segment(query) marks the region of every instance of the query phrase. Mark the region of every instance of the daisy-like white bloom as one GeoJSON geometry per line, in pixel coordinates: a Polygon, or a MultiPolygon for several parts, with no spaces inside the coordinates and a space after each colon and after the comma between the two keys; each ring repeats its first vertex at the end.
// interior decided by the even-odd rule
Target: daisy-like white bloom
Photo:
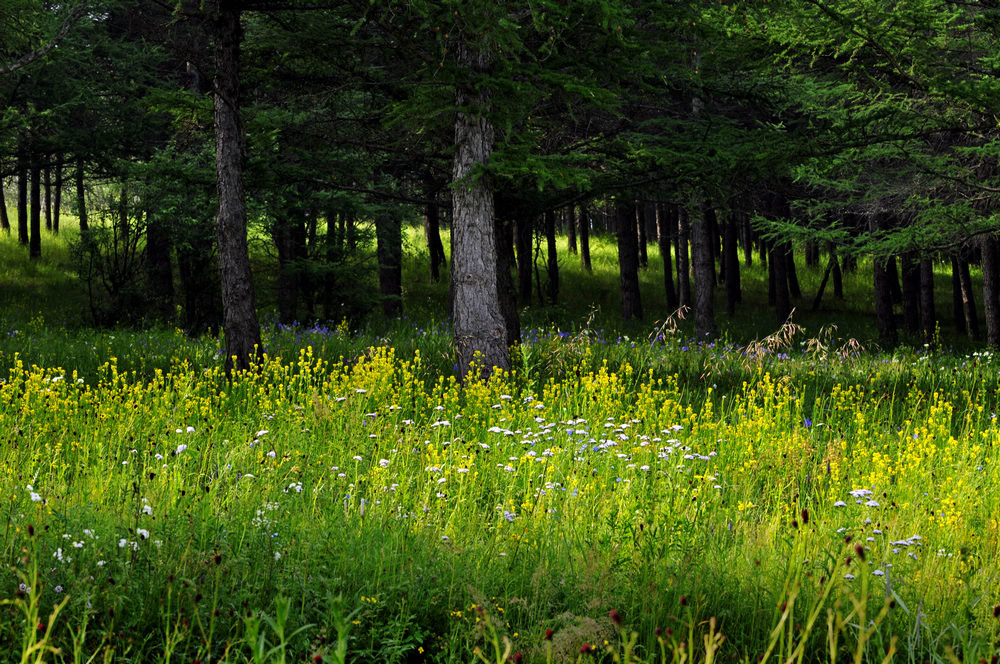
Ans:
{"type": "Polygon", "coordinates": [[[380,459],[378,463],[380,467],[385,468],[386,468],[390,465],[390,461],[387,459],[380,459]]]}
{"type": "Polygon", "coordinates": [[[148,539],[150,534],[148,530],[140,528],[135,532],[143,539],[148,539]]]}
{"type": "Polygon", "coordinates": [[[185,451],[188,447],[186,444],[179,444],[176,449],[175,454],[178,455],[185,451]]]}

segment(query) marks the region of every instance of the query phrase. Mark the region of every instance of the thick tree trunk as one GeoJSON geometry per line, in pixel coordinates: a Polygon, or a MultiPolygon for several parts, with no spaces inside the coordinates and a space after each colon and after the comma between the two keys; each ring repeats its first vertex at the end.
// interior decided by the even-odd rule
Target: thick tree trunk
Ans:
{"type": "Polygon", "coordinates": [[[40,234],[41,230],[41,169],[38,156],[33,150],[30,161],[31,171],[31,194],[29,256],[33,259],[41,258],[40,234]]]}
{"type": "MultiPolygon", "coordinates": [[[[453,165],[453,235],[452,260],[454,304],[453,332],[460,377],[465,378],[475,368],[481,377],[489,378],[496,368],[506,371],[510,368],[507,334],[498,297],[498,260],[495,239],[493,194],[488,178],[477,171],[489,162],[495,140],[494,127],[486,114],[490,96],[483,86],[460,87],[456,92],[455,141],[455,153],[453,165]]],[[[458,65],[472,74],[473,81],[481,80],[493,64],[487,52],[475,52],[464,44],[458,44],[458,65]]]]}
{"type": "Polygon", "coordinates": [[[223,309],[223,325],[226,347],[226,371],[230,376],[233,369],[248,370],[262,352],[260,328],[255,307],[255,298],[247,242],[247,219],[243,177],[245,154],[245,136],[240,116],[239,61],[241,32],[240,19],[240,2],[236,0],[218,0],[217,14],[214,18],[215,57],[216,71],[213,82],[218,203],[216,226],[219,271],[223,309]]]}
{"type": "Polygon", "coordinates": [[[55,167],[54,190],[53,197],[52,220],[52,230],[55,234],[59,234],[60,226],[61,206],[63,182],[63,168],[62,155],[59,155],[56,160],[55,167]]]}
{"type": "Polygon", "coordinates": [[[931,259],[925,258],[920,261],[920,304],[921,328],[923,332],[924,342],[929,344],[934,342],[936,331],[936,316],[934,298],[934,282],[933,263],[931,259]]]}
{"type": "Polygon", "coordinates": [[[718,335],[718,330],[714,316],[714,303],[713,299],[714,283],[714,263],[711,245],[713,238],[712,226],[709,219],[709,210],[703,208],[699,197],[692,197],[690,206],[692,257],[694,265],[694,313],[696,337],[700,340],[714,340],[718,335]]]}
{"type": "Polygon", "coordinates": [[[6,197],[4,189],[4,184],[2,176],[0,176],[0,230],[8,234],[9,234],[11,228],[7,208],[6,197]]]}
{"type": "Polygon", "coordinates": [[[556,219],[554,210],[549,210],[544,213],[547,256],[547,279],[548,279],[546,291],[550,305],[558,303],[559,288],[559,276],[556,237],[556,219]]]}
{"type": "Polygon", "coordinates": [[[84,177],[84,159],[81,157],[77,159],[75,178],[77,213],[80,231],[85,232],[89,230],[88,215],[86,204],[84,177]]]}
{"type": "Polygon", "coordinates": [[[998,242],[995,237],[987,235],[982,237],[980,241],[982,259],[984,311],[984,316],[986,328],[987,343],[994,347],[1000,347],[1000,256],[998,256],[998,242]]]}
{"type": "Polygon", "coordinates": [[[585,271],[589,273],[592,272],[589,237],[590,237],[590,218],[586,206],[581,205],[579,218],[580,244],[580,249],[581,263],[585,271]]]}
{"type": "Polygon", "coordinates": [[[718,283],[718,275],[716,270],[717,260],[719,253],[719,225],[717,216],[714,208],[707,206],[702,209],[702,219],[707,224],[706,245],[709,252],[711,283],[713,290],[718,283]]]}
{"type": "Polygon", "coordinates": [[[678,307],[678,298],[674,285],[671,253],[672,249],[671,242],[672,238],[671,227],[676,234],[676,220],[671,215],[672,208],[662,204],[657,204],[655,209],[658,247],[663,263],[664,284],[668,310],[672,311],[678,307]]]}
{"type": "Polygon", "coordinates": [[[50,232],[53,230],[52,213],[52,188],[51,165],[46,165],[43,169],[43,195],[42,208],[45,221],[45,229],[50,232]]]}
{"type": "Polygon", "coordinates": [[[771,249],[768,263],[772,271],[774,287],[774,302],[777,324],[782,324],[786,322],[791,313],[791,307],[789,289],[789,281],[787,271],[787,253],[783,244],[774,244],[771,249]]]}
{"type": "Polygon", "coordinates": [[[616,207],[618,225],[617,236],[622,307],[623,316],[626,321],[643,318],[638,276],[639,262],[638,242],[636,224],[636,211],[633,203],[621,203],[616,207]]]}
{"type": "Polygon", "coordinates": [[[533,258],[532,250],[533,230],[533,219],[528,215],[523,213],[516,219],[515,230],[515,241],[518,282],[518,300],[523,306],[531,303],[533,258]]]}
{"type": "Polygon", "coordinates": [[[723,252],[723,263],[725,270],[725,285],[727,308],[727,313],[731,316],[735,315],[736,307],[741,301],[741,280],[737,242],[738,233],[737,222],[732,216],[724,225],[723,252]]]}
{"type": "Polygon", "coordinates": [[[573,205],[569,205],[565,210],[565,217],[568,241],[568,252],[571,254],[578,254],[575,210],[573,205]]]}
{"type": "Polygon", "coordinates": [[[402,316],[402,233],[401,222],[397,214],[381,212],[375,215],[376,235],[376,250],[379,267],[379,283],[383,314],[390,319],[402,316]]]}
{"type": "Polygon", "coordinates": [[[521,342],[521,338],[519,318],[517,307],[517,293],[512,274],[515,261],[513,247],[514,223],[509,220],[497,217],[495,221],[495,239],[498,255],[498,298],[505,327],[507,348],[513,348],[521,342]]]}
{"type": "Polygon", "coordinates": [[[903,293],[900,285],[899,272],[896,256],[892,255],[886,260],[885,267],[888,279],[888,285],[892,299],[893,304],[901,304],[903,300],[903,293]]]}
{"type": "Polygon", "coordinates": [[[20,245],[28,245],[29,241],[28,200],[28,191],[29,187],[28,182],[29,175],[28,160],[26,150],[23,145],[19,145],[18,150],[16,167],[17,169],[17,203],[18,225],[18,240],[20,245]]]}
{"type": "Polygon", "coordinates": [[[916,335],[920,332],[920,275],[919,264],[911,253],[901,255],[902,275],[902,296],[903,318],[903,329],[907,334],[916,335]]]}
{"type": "Polygon", "coordinates": [[[690,278],[690,256],[689,252],[690,234],[690,221],[687,209],[682,206],[678,206],[678,230],[676,251],[679,303],[681,308],[689,308],[693,305],[690,278]]]}
{"type": "Polygon", "coordinates": [[[898,341],[897,332],[895,323],[889,274],[884,261],[877,256],[873,261],[873,281],[875,304],[876,327],[880,342],[887,348],[894,348],[898,341]]]}
{"type": "Polygon", "coordinates": [[[440,235],[440,214],[436,202],[431,202],[426,207],[424,224],[425,238],[428,246],[430,261],[430,276],[432,282],[439,282],[441,267],[446,265],[445,253],[440,235]]]}

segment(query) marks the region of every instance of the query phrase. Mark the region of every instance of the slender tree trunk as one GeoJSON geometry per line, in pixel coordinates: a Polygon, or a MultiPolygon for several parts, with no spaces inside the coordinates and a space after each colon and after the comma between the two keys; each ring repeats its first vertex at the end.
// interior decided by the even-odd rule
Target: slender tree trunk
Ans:
{"type": "Polygon", "coordinates": [[[774,289],[774,305],[778,324],[784,324],[791,313],[791,307],[787,269],[787,253],[783,244],[774,244],[770,250],[769,263],[773,271],[774,289]]]}
{"type": "Polygon", "coordinates": [[[647,236],[645,207],[643,202],[639,201],[636,205],[636,219],[637,235],[638,257],[639,267],[645,270],[648,266],[648,241],[647,236]]]}
{"type": "Polygon", "coordinates": [[[740,216],[742,220],[741,229],[742,227],[742,237],[744,257],[744,265],[749,268],[753,266],[753,231],[750,222],[750,215],[745,212],[741,212],[740,216]]]}
{"type": "Polygon", "coordinates": [[[0,229],[7,234],[9,234],[11,228],[7,208],[6,197],[4,188],[4,184],[2,176],[0,176],[0,229]]]}
{"type": "Polygon", "coordinates": [[[832,273],[834,289],[834,296],[843,300],[844,295],[843,286],[843,277],[839,258],[837,257],[835,245],[831,242],[829,248],[830,255],[833,262],[833,269],[832,273]]]}
{"type": "Polygon", "coordinates": [[[934,281],[933,264],[931,259],[925,258],[920,261],[920,304],[921,326],[925,343],[929,344],[934,342],[936,331],[936,316],[934,298],[934,281]]]}
{"type": "MultiPolygon", "coordinates": [[[[494,144],[494,127],[485,112],[490,100],[485,86],[467,88],[459,87],[456,92],[455,138],[453,210],[452,228],[453,232],[452,263],[454,295],[454,313],[453,332],[460,376],[464,378],[472,371],[474,362],[481,377],[488,378],[496,368],[506,371],[510,369],[507,333],[498,298],[498,260],[495,239],[493,193],[487,176],[481,176],[477,171],[488,163],[494,144]]],[[[458,65],[473,74],[473,79],[483,80],[491,68],[493,60],[486,51],[475,52],[465,44],[458,44],[458,65]]]]}
{"type": "Polygon", "coordinates": [[[28,191],[29,187],[28,182],[29,177],[28,158],[24,144],[18,146],[17,163],[17,202],[18,224],[18,240],[20,245],[29,245],[28,197],[28,191]]]}
{"type": "Polygon", "coordinates": [[[46,165],[43,169],[43,197],[42,208],[45,220],[45,229],[50,232],[53,230],[52,213],[52,188],[51,165],[46,165]]]}
{"type": "Polygon", "coordinates": [[[389,318],[396,318],[402,315],[402,230],[399,215],[381,212],[375,215],[376,235],[376,250],[379,267],[379,283],[383,314],[389,318]]]}
{"type": "Polygon", "coordinates": [[[676,255],[680,308],[691,308],[693,303],[690,279],[690,256],[689,252],[690,232],[690,219],[686,207],[678,205],[678,229],[676,255]]]}
{"type": "Polygon", "coordinates": [[[578,254],[575,210],[573,205],[569,205],[565,211],[565,217],[568,240],[568,252],[571,254],[578,254]]]}
{"type": "Polygon", "coordinates": [[[959,273],[958,259],[954,255],[951,259],[952,273],[953,314],[954,323],[957,332],[962,333],[968,333],[965,314],[963,306],[962,290],[959,273]]]}
{"type": "Polygon", "coordinates": [[[239,61],[241,32],[239,0],[218,0],[217,14],[214,18],[216,72],[213,80],[218,206],[216,225],[219,270],[223,309],[223,325],[226,347],[226,371],[229,376],[233,369],[248,370],[262,352],[261,334],[255,306],[255,298],[247,242],[247,217],[243,178],[245,154],[245,136],[240,116],[239,61]]]}
{"type": "Polygon", "coordinates": [[[638,276],[639,265],[638,244],[636,224],[636,213],[634,205],[630,203],[622,203],[617,206],[618,218],[617,240],[618,246],[620,279],[623,317],[627,321],[635,319],[642,319],[643,315],[638,276]]]}
{"type": "Polygon", "coordinates": [[[709,214],[710,210],[702,206],[700,197],[693,196],[690,205],[692,257],[694,264],[694,313],[696,337],[700,340],[714,340],[718,335],[718,330],[714,316],[714,305],[713,296],[715,271],[711,244],[714,240],[709,214]]]}
{"type": "Polygon", "coordinates": [[[84,177],[84,160],[80,156],[77,160],[75,178],[77,213],[80,231],[85,232],[89,230],[88,215],[86,204],[84,177]]]}
{"type": "Polygon", "coordinates": [[[530,304],[531,300],[533,259],[532,252],[533,230],[533,219],[528,215],[522,212],[516,221],[515,243],[517,263],[518,285],[518,300],[523,305],[530,304]]]}
{"type": "Polygon", "coordinates": [[[975,339],[980,338],[979,325],[969,267],[969,263],[963,251],[963,255],[958,258],[958,274],[963,316],[965,320],[965,329],[970,338],[975,339]]]}
{"type": "Polygon", "coordinates": [[[517,305],[517,292],[512,275],[514,264],[513,237],[514,233],[514,225],[512,221],[497,217],[495,221],[495,240],[498,252],[498,298],[505,327],[507,348],[512,348],[520,344],[521,340],[520,326],[517,305]]]}
{"type": "Polygon", "coordinates": [[[879,340],[887,348],[894,348],[898,340],[894,316],[891,289],[889,282],[890,276],[884,261],[877,256],[873,261],[873,283],[874,291],[876,324],[879,340]]]}
{"type": "Polygon", "coordinates": [[[886,260],[885,267],[887,273],[888,283],[893,304],[901,304],[903,300],[903,293],[900,285],[899,272],[896,256],[892,255],[886,260]]]}
{"type": "Polygon", "coordinates": [[[582,266],[587,273],[592,273],[589,238],[590,236],[590,218],[586,206],[581,204],[579,218],[580,253],[582,266]]]}
{"type": "Polygon", "coordinates": [[[670,216],[671,208],[662,204],[657,204],[655,209],[658,247],[663,263],[663,271],[665,292],[669,311],[675,310],[679,304],[677,295],[674,285],[671,252],[671,227],[676,228],[676,220],[670,216]]]}
{"type": "Polygon", "coordinates": [[[556,237],[556,219],[554,210],[549,210],[544,213],[547,256],[547,276],[548,280],[547,289],[547,293],[550,304],[556,304],[558,301],[559,289],[559,276],[556,237]]]}
{"type": "Polygon", "coordinates": [[[29,255],[33,260],[41,257],[40,234],[41,230],[41,170],[38,155],[32,150],[30,162],[31,174],[31,194],[29,255]]]}
{"type": "Polygon", "coordinates": [[[1000,256],[998,256],[998,242],[995,237],[987,235],[982,237],[980,241],[982,259],[984,311],[984,316],[986,328],[987,343],[994,347],[1000,347],[1000,256]]]}
{"type": "Polygon", "coordinates": [[[837,263],[836,254],[831,253],[827,267],[822,278],[815,297],[812,304],[812,311],[817,311],[820,306],[824,292],[830,276],[837,263]]]}
{"type": "Polygon", "coordinates": [[[725,285],[727,308],[727,312],[729,316],[735,315],[736,307],[741,300],[741,280],[737,242],[738,232],[737,221],[731,217],[724,223],[723,254],[723,263],[725,267],[725,285]]]}
{"type": "Polygon", "coordinates": [[[432,282],[438,282],[440,278],[440,267],[447,265],[442,241],[440,235],[440,216],[437,204],[433,201],[426,206],[424,228],[430,256],[430,274],[432,282]]]}
{"type": "Polygon", "coordinates": [[[706,244],[709,252],[711,283],[713,290],[718,283],[718,277],[716,269],[718,254],[719,256],[719,224],[715,209],[709,206],[702,207],[702,218],[707,225],[706,244]]]}
{"type": "Polygon", "coordinates": [[[61,206],[63,182],[63,168],[62,155],[58,155],[55,166],[54,192],[52,214],[52,229],[55,234],[59,234],[60,226],[61,206]]]}
{"type": "Polygon", "coordinates": [[[916,336],[920,331],[920,273],[919,264],[911,253],[901,255],[902,273],[902,290],[903,324],[904,331],[908,334],[916,336]]]}
{"type": "Polygon", "coordinates": [[[782,257],[785,263],[785,267],[788,283],[788,290],[791,298],[798,299],[802,297],[799,281],[797,277],[797,273],[794,256],[794,248],[792,243],[786,242],[784,245],[784,251],[782,257]]]}

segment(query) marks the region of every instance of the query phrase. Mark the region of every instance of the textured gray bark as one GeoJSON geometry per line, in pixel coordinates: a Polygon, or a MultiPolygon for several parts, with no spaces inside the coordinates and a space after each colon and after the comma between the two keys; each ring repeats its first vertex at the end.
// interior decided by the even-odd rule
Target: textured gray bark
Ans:
{"type": "MultiPolygon", "coordinates": [[[[460,86],[456,89],[455,150],[453,165],[453,234],[452,265],[454,302],[453,307],[453,333],[460,377],[467,377],[474,364],[481,377],[488,378],[496,368],[510,370],[509,350],[506,344],[506,331],[498,297],[498,260],[495,242],[493,193],[488,178],[476,172],[490,160],[495,138],[492,121],[484,115],[490,98],[486,89],[460,86]]],[[[492,61],[488,52],[476,52],[462,43],[458,48],[458,64],[474,75],[487,71],[492,61]]]]}
{"type": "Polygon", "coordinates": [[[719,335],[714,315],[713,288],[714,284],[714,262],[710,245],[713,240],[710,226],[701,205],[699,197],[693,197],[690,206],[692,257],[694,265],[694,312],[696,337],[700,340],[713,340],[719,335]]]}
{"type": "Polygon", "coordinates": [[[255,299],[247,243],[247,217],[243,178],[245,138],[239,112],[239,93],[240,3],[236,0],[219,0],[214,26],[216,72],[213,80],[218,206],[216,221],[219,271],[223,308],[223,326],[226,344],[226,369],[228,374],[235,368],[245,371],[262,352],[260,328],[255,309],[255,299]]]}

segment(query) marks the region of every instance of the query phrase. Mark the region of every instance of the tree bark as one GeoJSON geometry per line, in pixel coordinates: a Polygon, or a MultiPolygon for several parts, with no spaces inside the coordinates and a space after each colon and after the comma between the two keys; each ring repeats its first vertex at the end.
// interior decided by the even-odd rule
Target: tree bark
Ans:
{"type": "Polygon", "coordinates": [[[965,324],[965,330],[971,340],[979,337],[979,325],[969,267],[968,259],[962,254],[956,261],[959,285],[959,291],[963,316],[965,324]]]}
{"type": "Polygon", "coordinates": [[[877,256],[873,261],[873,282],[875,302],[875,311],[877,332],[880,342],[887,348],[894,348],[898,341],[894,316],[889,274],[884,261],[877,256]]]}
{"type": "Polygon", "coordinates": [[[590,237],[590,221],[588,212],[586,206],[581,205],[579,219],[580,253],[582,266],[586,272],[591,273],[592,271],[589,237],[590,237]]]}
{"type": "Polygon", "coordinates": [[[62,155],[59,155],[56,160],[55,167],[54,192],[52,214],[52,232],[58,235],[60,227],[61,206],[63,182],[63,168],[62,155]]]}
{"type": "Polygon", "coordinates": [[[711,245],[713,241],[713,234],[708,212],[702,205],[699,197],[695,196],[690,203],[692,257],[694,265],[694,313],[696,337],[700,340],[714,340],[718,335],[718,330],[714,316],[713,292],[714,288],[714,263],[711,245]]]}
{"type": "Polygon", "coordinates": [[[925,258],[920,261],[920,304],[921,326],[925,343],[931,344],[935,341],[936,327],[936,316],[934,298],[934,280],[933,263],[931,259],[925,258]]]}
{"type": "Polygon", "coordinates": [[[498,297],[498,258],[495,240],[493,191],[487,177],[477,171],[489,162],[495,139],[494,127],[487,115],[490,96],[485,86],[475,86],[487,75],[492,63],[491,55],[485,50],[476,52],[466,44],[458,44],[458,65],[472,76],[468,88],[459,85],[456,90],[455,151],[453,166],[453,237],[452,260],[454,303],[453,333],[460,377],[464,379],[475,368],[483,379],[489,378],[496,368],[510,370],[509,350],[506,343],[507,335],[498,297]]]}
{"type": "Polygon", "coordinates": [[[402,233],[401,222],[397,214],[380,212],[375,215],[376,235],[376,250],[379,267],[379,283],[383,314],[390,319],[402,316],[402,233]]]}
{"type": "Polygon", "coordinates": [[[658,203],[655,209],[658,247],[663,263],[664,284],[668,310],[672,311],[678,307],[678,298],[674,285],[671,253],[672,249],[671,242],[672,238],[671,227],[676,231],[676,220],[671,215],[672,208],[658,203]]]}
{"type": "Polygon", "coordinates": [[[40,235],[41,227],[41,169],[38,156],[32,149],[30,161],[31,179],[31,187],[30,194],[31,198],[30,221],[29,255],[33,260],[41,257],[40,235]]]}
{"type": "Polygon", "coordinates": [[[46,165],[43,170],[43,188],[44,186],[42,208],[45,220],[45,229],[50,232],[53,230],[52,213],[52,188],[51,165],[46,165]]]}
{"type": "Polygon", "coordinates": [[[627,321],[635,319],[641,320],[643,316],[638,276],[639,264],[638,239],[636,225],[636,210],[633,203],[620,203],[616,205],[618,226],[617,233],[618,254],[623,317],[627,321]]]}
{"type": "Polygon", "coordinates": [[[17,168],[17,203],[18,225],[18,240],[20,245],[28,245],[29,241],[28,222],[28,191],[29,187],[28,182],[29,174],[27,153],[23,144],[19,144],[18,148],[16,168],[17,168]]]}
{"type": "Polygon", "coordinates": [[[533,257],[532,252],[533,228],[533,218],[523,212],[516,220],[515,227],[515,241],[518,283],[518,300],[523,306],[531,303],[533,257]]]}
{"type": "Polygon", "coordinates": [[[678,206],[678,230],[676,251],[679,301],[681,308],[689,308],[693,305],[690,278],[690,256],[689,252],[690,230],[690,221],[687,209],[683,206],[678,206]]]}
{"type": "Polygon", "coordinates": [[[915,336],[920,332],[920,273],[919,264],[911,253],[901,255],[902,277],[902,296],[903,318],[903,328],[906,333],[915,336]]]}
{"type": "Polygon", "coordinates": [[[240,116],[239,73],[239,58],[241,33],[239,0],[218,0],[217,14],[214,18],[214,46],[216,71],[213,81],[214,93],[214,120],[218,198],[216,225],[219,271],[223,309],[223,327],[225,335],[227,376],[234,370],[248,370],[262,352],[260,328],[255,307],[255,297],[247,241],[247,217],[243,178],[245,154],[245,136],[240,116]]]}
{"type": "Polygon", "coordinates": [[[752,267],[753,263],[753,230],[750,223],[750,215],[745,212],[741,212],[742,224],[742,236],[744,259],[744,263],[747,268],[752,267]]]}
{"type": "Polygon", "coordinates": [[[559,282],[558,259],[557,255],[555,214],[555,210],[549,210],[544,213],[547,256],[547,279],[548,279],[546,291],[550,305],[558,303],[559,287],[559,282]]]}
{"type": "Polygon", "coordinates": [[[77,159],[75,177],[75,181],[77,208],[77,213],[80,231],[85,232],[89,230],[88,215],[86,204],[84,177],[84,162],[82,157],[77,159]]]}
{"type": "Polygon", "coordinates": [[[727,307],[727,312],[729,316],[735,315],[736,307],[741,301],[741,280],[739,260],[739,254],[737,246],[738,229],[736,220],[732,217],[723,224],[723,263],[725,270],[725,287],[727,307]]]}
{"type": "Polygon", "coordinates": [[[636,217],[637,237],[638,257],[639,267],[645,270],[648,266],[648,244],[646,224],[645,204],[640,200],[636,205],[636,217]]]}
{"type": "Polygon", "coordinates": [[[280,210],[273,229],[273,239],[277,252],[278,264],[277,287],[278,321],[283,324],[289,325],[296,321],[299,292],[295,256],[295,251],[292,227],[294,221],[290,218],[291,214],[290,209],[293,203],[286,203],[285,209],[280,210]]]}
{"type": "Polygon", "coordinates": [[[569,205],[565,210],[568,241],[568,252],[571,254],[578,254],[576,224],[576,218],[573,204],[569,205]]]}
{"type": "Polygon", "coordinates": [[[517,293],[512,275],[514,265],[513,236],[514,226],[512,221],[497,217],[495,221],[495,239],[498,255],[498,297],[506,333],[506,343],[508,348],[513,348],[521,342],[520,326],[517,305],[517,293]]]}
{"type": "Polygon", "coordinates": [[[843,277],[841,267],[841,262],[837,256],[835,246],[831,241],[829,248],[830,256],[833,263],[833,269],[832,273],[834,290],[834,296],[843,300],[844,295],[843,286],[843,277]]]}
{"type": "Polygon", "coordinates": [[[445,253],[440,235],[440,215],[436,201],[428,203],[425,210],[424,229],[430,257],[430,273],[431,281],[437,283],[440,279],[440,268],[446,265],[445,253]]]}
{"type": "Polygon", "coordinates": [[[779,325],[786,322],[791,313],[791,308],[787,270],[787,253],[783,244],[772,244],[768,263],[773,273],[774,293],[774,302],[776,318],[779,325]]]}
{"type": "Polygon", "coordinates": [[[7,208],[6,197],[4,189],[4,184],[2,176],[0,176],[0,229],[9,235],[11,228],[7,208]]]}
{"type": "Polygon", "coordinates": [[[1000,347],[1000,256],[998,256],[998,240],[993,236],[986,235],[980,239],[982,259],[984,311],[984,316],[986,328],[987,343],[994,347],[1000,347]]]}
{"type": "Polygon", "coordinates": [[[784,251],[782,257],[785,263],[785,269],[787,277],[789,294],[792,298],[799,299],[802,295],[797,273],[794,256],[794,245],[790,242],[783,243],[784,251]]]}

